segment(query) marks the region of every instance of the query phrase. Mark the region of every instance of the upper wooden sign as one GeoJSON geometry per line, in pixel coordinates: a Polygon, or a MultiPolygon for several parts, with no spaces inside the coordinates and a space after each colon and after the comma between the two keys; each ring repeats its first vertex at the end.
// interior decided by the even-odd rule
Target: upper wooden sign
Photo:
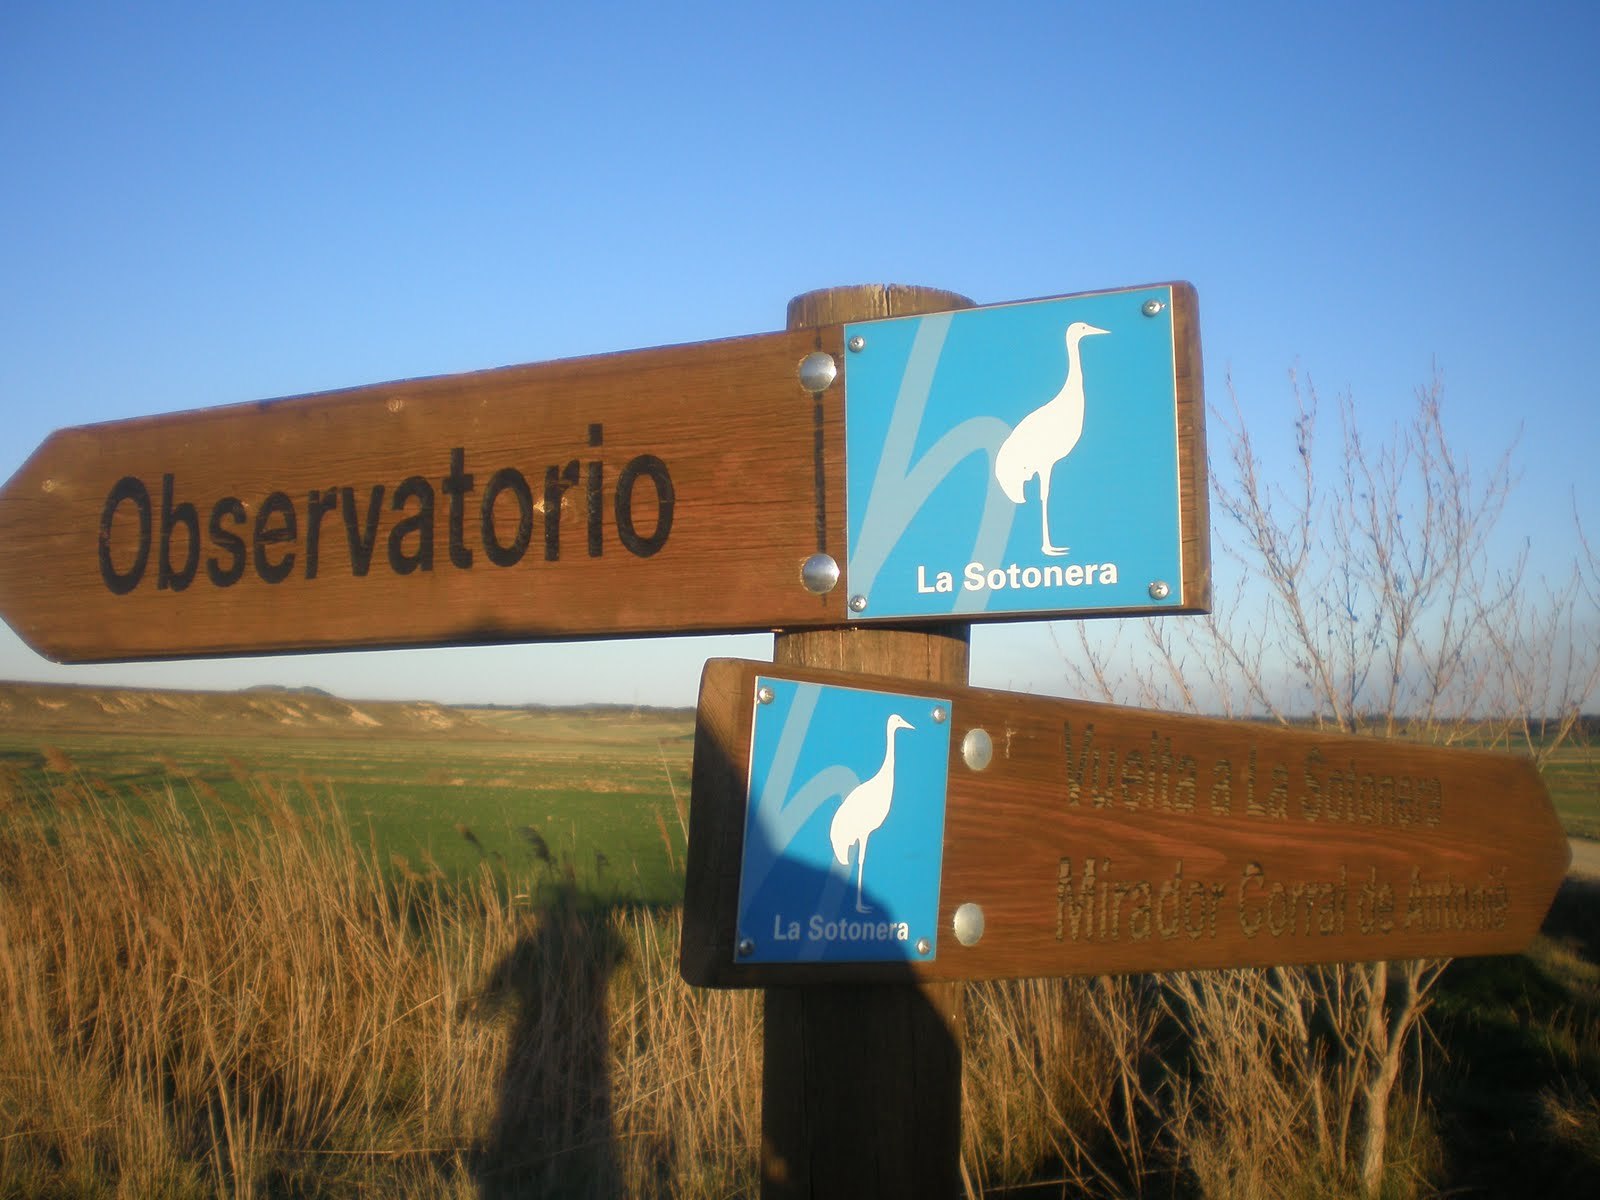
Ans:
{"type": "MultiPolygon", "coordinates": [[[[1085,335],[1070,303],[1106,313],[1107,297],[1121,297],[1122,345],[1162,360],[1152,454],[1177,490],[1161,566],[1146,567],[1048,502],[1060,439],[1039,439],[1022,418],[1050,396],[1013,397],[1015,427],[993,416],[929,451],[902,436],[860,440],[880,488],[854,536],[866,549],[853,557],[847,525],[846,400],[853,358],[883,387],[897,322],[868,327],[869,353],[849,352],[841,325],[389,384],[57,431],[0,491],[0,614],[39,653],[68,662],[804,627],[886,618],[981,620],[1119,611],[1205,611],[1209,592],[1199,351],[1193,290],[1180,284],[1033,303],[1055,305],[1057,369],[1084,380],[1078,341],[1116,342],[1118,335],[1085,335]],[[971,499],[937,519],[949,542],[905,566],[895,511],[936,475],[964,480],[971,499]],[[999,529],[1017,524],[1051,561],[1007,563],[999,529]],[[819,554],[838,564],[838,584],[821,592],[828,573],[801,568],[819,554]],[[916,603],[895,607],[890,595],[908,588],[916,603]],[[1150,292],[1151,317],[1131,306],[1150,292]],[[881,586],[853,589],[852,573],[881,586]]],[[[1110,357],[1091,395],[1109,413],[1119,404],[1110,357]]],[[[1090,460],[1095,422],[1092,404],[1075,462],[1090,460]]],[[[926,335],[910,372],[931,369],[926,335]]],[[[991,334],[987,352],[999,367],[1007,351],[991,334]]]]}
{"type": "Polygon", "coordinates": [[[703,674],[696,741],[682,970],[689,983],[712,986],[1045,976],[1520,952],[1536,933],[1569,863],[1568,846],[1538,774],[1528,759],[1247,722],[1226,721],[770,664],[715,660],[703,674]]]}

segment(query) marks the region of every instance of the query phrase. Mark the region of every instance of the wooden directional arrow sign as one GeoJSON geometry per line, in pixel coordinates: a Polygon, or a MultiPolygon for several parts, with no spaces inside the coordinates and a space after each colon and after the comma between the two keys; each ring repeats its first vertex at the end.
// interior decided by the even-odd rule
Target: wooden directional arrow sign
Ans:
{"type": "Polygon", "coordinates": [[[82,661],[798,627],[878,620],[974,620],[1137,611],[1202,612],[1209,599],[1199,349],[1193,289],[1164,285],[418,380],[56,432],[0,491],[0,614],[32,647],[57,660],[82,661]]]}
{"type": "Polygon", "coordinates": [[[1568,847],[1536,769],[1523,758],[1296,729],[719,659],[705,668],[698,714],[682,971],[691,984],[730,986],[909,978],[957,980],[1518,952],[1533,938],[1567,869],[1568,847]]]}

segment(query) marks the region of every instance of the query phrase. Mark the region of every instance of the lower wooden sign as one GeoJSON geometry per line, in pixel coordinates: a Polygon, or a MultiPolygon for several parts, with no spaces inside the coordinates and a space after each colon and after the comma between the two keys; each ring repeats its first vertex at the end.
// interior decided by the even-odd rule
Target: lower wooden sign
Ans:
{"type": "Polygon", "coordinates": [[[1112,973],[1519,952],[1532,940],[1566,871],[1570,850],[1536,769],[1524,758],[1322,732],[732,660],[712,660],[704,670],[697,723],[682,972],[690,984],[727,987],[902,979],[946,980],[1112,973]]]}

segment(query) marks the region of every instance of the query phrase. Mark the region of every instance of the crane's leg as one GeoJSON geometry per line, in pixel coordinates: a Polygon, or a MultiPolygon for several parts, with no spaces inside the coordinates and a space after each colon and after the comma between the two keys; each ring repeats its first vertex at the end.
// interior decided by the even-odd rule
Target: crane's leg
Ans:
{"type": "Polygon", "coordinates": [[[864,836],[858,845],[858,881],[856,903],[856,911],[863,914],[872,911],[870,907],[864,906],[862,902],[862,887],[864,872],[864,863],[867,844],[867,840],[864,836]]]}
{"type": "Polygon", "coordinates": [[[1049,556],[1066,556],[1069,552],[1069,547],[1057,547],[1052,543],[1049,531],[1049,499],[1051,468],[1047,468],[1039,472],[1042,525],[1042,553],[1049,556]]]}

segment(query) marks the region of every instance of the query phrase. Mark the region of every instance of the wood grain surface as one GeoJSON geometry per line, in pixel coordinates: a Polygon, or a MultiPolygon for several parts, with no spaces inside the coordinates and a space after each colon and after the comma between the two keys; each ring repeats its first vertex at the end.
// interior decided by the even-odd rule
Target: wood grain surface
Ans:
{"type": "MultiPolygon", "coordinates": [[[[22,638],[49,657],[70,661],[524,640],[742,628],[843,619],[841,598],[812,596],[800,583],[800,564],[819,548],[812,398],[798,381],[797,364],[812,349],[840,352],[836,328],[521,366],[68,430],[53,434],[0,493],[0,609],[22,638]]],[[[842,419],[824,429],[827,539],[843,547],[842,419]]]]}
{"type": "MultiPolygon", "coordinates": [[[[962,1045],[964,989],[961,985],[902,978],[828,988],[769,987],[762,997],[762,1200],[806,1200],[823,1196],[849,1200],[888,1200],[960,1195],[962,1045]]],[[[801,629],[779,632],[774,639],[774,662],[847,671],[867,671],[959,684],[967,681],[970,624],[950,621],[934,626],[801,629]]],[[[792,299],[787,314],[789,328],[828,327],[849,322],[971,307],[967,297],[929,287],[865,285],[822,289],[792,299]]]]}
{"type": "MultiPolygon", "coordinates": [[[[819,550],[845,563],[844,396],[848,366],[840,320],[779,333],[408,381],[63,430],[51,435],[0,492],[0,615],[43,656],[74,662],[839,626],[848,622],[846,583],[822,597],[802,587],[800,565],[819,550]],[[840,364],[840,381],[814,396],[799,383],[799,361],[819,349],[840,364]]],[[[1180,611],[1205,611],[1210,599],[1200,348],[1193,288],[1172,284],[1184,574],[1180,611]]],[[[976,620],[1037,619],[997,613],[976,620]]]]}
{"type": "MultiPolygon", "coordinates": [[[[1519,952],[1536,933],[1566,870],[1570,851],[1533,764],[1519,757],[956,687],[954,696],[936,961],[912,963],[910,972],[927,980],[1049,976],[1519,952]],[[975,945],[962,947],[951,932],[955,909],[965,902],[982,907],[986,931],[975,945]],[[983,771],[966,766],[959,747],[973,728],[990,734],[994,758],[983,771]]],[[[908,681],[719,659],[708,664],[702,680],[691,823],[691,860],[707,877],[689,879],[683,970],[692,983],[729,987],[905,976],[908,966],[737,965],[733,942],[756,675],[890,691],[916,690],[908,681]]]]}
{"type": "Polygon", "coordinates": [[[1173,283],[1174,378],[1178,439],[1181,548],[1183,579],[1179,612],[1205,613],[1211,610],[1212,598],[1208,481],[1202,354],[1196,291],[1190,284],[1173,283]]]}

